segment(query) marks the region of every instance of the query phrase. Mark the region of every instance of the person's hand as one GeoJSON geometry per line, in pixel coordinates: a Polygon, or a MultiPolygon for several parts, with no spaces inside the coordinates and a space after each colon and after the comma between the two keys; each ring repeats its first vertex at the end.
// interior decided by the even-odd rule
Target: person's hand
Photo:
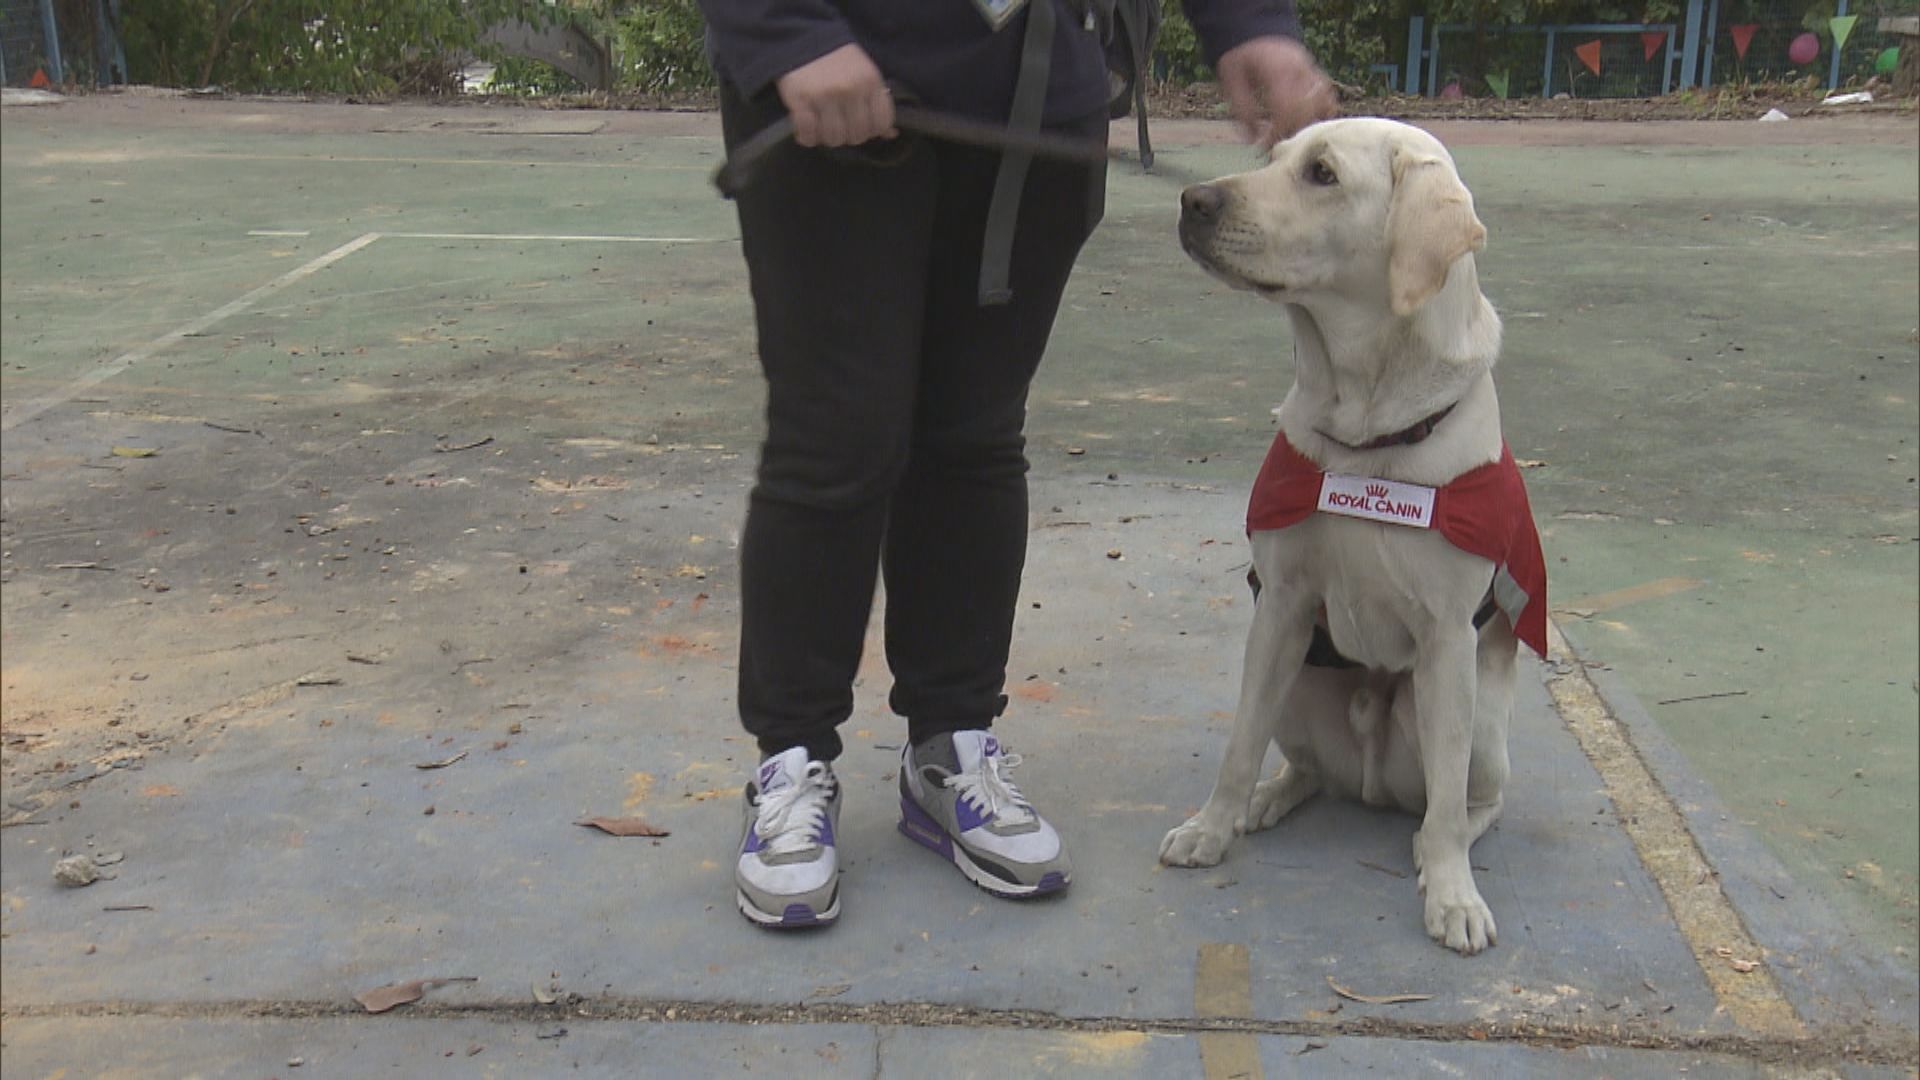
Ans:
{"type": "Polygon", "coordinates": [[[1264,36],[1250,39],[1224,53],[1216,68],[1223,93],[1247,140],[1258,144],[1264,151],[1311,123],[1338,115],[1338,105],[1333,86],[1304,46],[1288,37],[1264,36]]]}
{"type": "Polygon", "coordinates": [[[858,145],[879,137],[895,138],[893,100],[880,72],[865,51],[855,44],[844,45],[777,78],[776,90],[795,123],[795,141],[802,146],[840,147],[858,145]]]}

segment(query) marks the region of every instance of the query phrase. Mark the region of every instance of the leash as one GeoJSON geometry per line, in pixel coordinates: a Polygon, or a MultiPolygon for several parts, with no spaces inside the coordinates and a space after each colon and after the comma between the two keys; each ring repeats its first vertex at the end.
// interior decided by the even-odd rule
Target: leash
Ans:
{"type": "MultiPolygon", "coordinates": [[[[1125,150],[1108,146],[1104,141],[1070,137],[1042,131],[1024,131],[902,102],[895,105],[895,126],[901,130],[954,143],[1057,160],[1092,164],[1142,160],[1125,150]]],[[[775,149],[794,137],[794,125],[790,116],[782,116],[740,144],[712,174],[712,182],[724,198],[734,198],[752,182],[758,165],[775,149]]],[[[1143,165],[1143,172],[1165,176],[1178,184],[1200,180],[1179,170],[1163,171],[1157,163],[1143,165]]]]}

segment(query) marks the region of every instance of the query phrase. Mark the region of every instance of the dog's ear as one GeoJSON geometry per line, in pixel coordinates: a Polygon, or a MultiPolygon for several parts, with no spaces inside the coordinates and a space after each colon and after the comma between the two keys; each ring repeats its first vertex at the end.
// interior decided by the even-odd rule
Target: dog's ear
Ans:
{"type": "Polygon", "coordinates": [[[1471,195],[1446,159],[1413,148],[1398,147],[1393,156],[1393,187],[1387,222],[1390,300],[1395,315],[1408,316],[1442,289],[1452,264],[1464,254],[1483,249],[1487,232],[1474,212],[1471,195]]]}

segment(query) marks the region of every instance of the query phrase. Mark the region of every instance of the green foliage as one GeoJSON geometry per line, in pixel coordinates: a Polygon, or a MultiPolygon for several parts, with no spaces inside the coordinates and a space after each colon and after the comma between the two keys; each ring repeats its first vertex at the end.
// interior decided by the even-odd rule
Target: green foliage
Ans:
{"type": "Polygon", "coordinates": [[[579,94],[587,89],[581,82],[544,61],[523,57],[507,56],[499,59],[484,92],[507,95],[536,96],[579,94]]]}
{"type": "Polygon", "coordinates": [[[703,89],[715,86],[715,78],[704,51],[704,22],[695,0],[644,0],[616,16],[615,46],[620,65],[619,83],[624,87],[649,92],[672,92],[703,89]]]}
{"type": "Polygon", "coordinates": [[[132,82],[172,86],[217,85],[244,91],[276,90],[333,93],[436,93],[457,89],[456,56],[476,51],[478,34],[509,16],[541,24],[552,10],[537,0],[142,0],[124,7],[122,29],[132,82]]]}

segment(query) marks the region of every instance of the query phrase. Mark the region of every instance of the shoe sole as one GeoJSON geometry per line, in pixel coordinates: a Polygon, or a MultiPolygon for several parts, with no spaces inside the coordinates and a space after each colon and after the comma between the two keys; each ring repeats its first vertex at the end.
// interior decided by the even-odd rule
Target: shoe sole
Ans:
{"type": "Polygon", "coordinates": [[[736,888],[736,902],[741,914],[756,925],[766,929],[787,930],[820,928],[834,924],[840,912],[840,901],[836,888],[832,900],[824,911],[816,912],[809,905],[797,903],[788,905],[782,913],[776,914],[764,911],[752,903],[745,891],[736,888]]]}
{"type": "Polygon", "coordinates": [[[973,861],[963,847],[923,809],[904,796],[901,801],[902,817],[898,825],[899,831],[910,839],[947,859],[967,878],[984,891],[1004,899],[1026,899],[1054,893],[1066,888],[1071,880],[1069,874],[1051,870],[1032,886],[1007,881],[992,874],[973,861]]]}

